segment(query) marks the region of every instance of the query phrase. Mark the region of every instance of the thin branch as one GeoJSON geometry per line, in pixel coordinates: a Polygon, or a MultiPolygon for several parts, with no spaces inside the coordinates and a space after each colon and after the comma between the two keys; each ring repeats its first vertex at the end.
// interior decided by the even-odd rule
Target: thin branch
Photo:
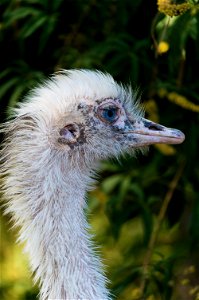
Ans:
{"type": "Polygon", "coordinates": [[[155,28],[157,24],[157,21],[159,17],[160,13],[157,13],[155,17],[152,22],[151,31],[151,35],[153,42],[155,50],[155,58],[157,58],[157,51],[158,45],[155,35],[155,28]]]}
{"type": "Polygon", "coordinates": [[[169,186],[169,188],[166,194],[161,207],[159,213],[157,217],[157,221],[152,232],[149,242],[146,254],[144,258],[143,267],[143,276],[140,287],[140,293],[143,298],[149,272],[149,268],[151,259],[152,258],[153,250],[155,246],[160,229],[161,225],[166,213],[169,204],[173,196],[175,190],[182,175],[184,168],[185,164],[184,160],[180,166],[175,175],[169,186]]]}

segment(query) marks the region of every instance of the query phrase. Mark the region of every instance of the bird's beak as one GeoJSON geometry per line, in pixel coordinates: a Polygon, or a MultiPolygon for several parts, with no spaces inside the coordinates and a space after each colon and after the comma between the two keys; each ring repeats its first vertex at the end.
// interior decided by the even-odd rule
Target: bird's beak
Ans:
{"type": "Polygon", "coordinates": [[[140,120],[135,123],[131,126],[132,130],[127,130],[126,133],[132,135],[134,142],[132,146],[139,147],[154,144],[160,143],[163,144],[179,144],[183,142],[185,138],[185,136],[180,130],[169,128],[163,126],[143,118],[140,119],[140,120]]]}

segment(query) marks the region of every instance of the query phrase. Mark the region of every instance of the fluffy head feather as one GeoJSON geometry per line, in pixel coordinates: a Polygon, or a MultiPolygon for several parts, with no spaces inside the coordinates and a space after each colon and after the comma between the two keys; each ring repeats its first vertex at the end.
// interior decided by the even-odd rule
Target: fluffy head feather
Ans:
{"type": "MultiPolygon", "coordinates": [[[[127,115],[135,121],[141,117],[142,111],[138,108],[131,90],[116,83],[110,75],[92,71],[84,70],[72,70],[70,71],[63,71],[57,74],[40,86],[31,91],[27,97],[25,102],[20,104],[13,112],[14,119],[5,124],[3,131],[8,135],[6,142],[6,147],[11,147],[11,152],[16,151],[23,152],[24,156],[27,151],[35,151],[34,155],[41,153],[43,158],[44,153],[56,151],[65,155],[69,155],[73,162],[76,155],[78,159],[85,160],[94,160],[117,155],[124,151],[128,150],[129,146],[125,147],[125,141],[126,137],[118,133],[127,126],[127,115]],[[103,106],[104,102],[107,107],[116,105],[121,115],[115,123],[110,122],[100,119],[98,108],[103,106]]],[[[26,154],[29,158],[31,153],[26,154]]]]}

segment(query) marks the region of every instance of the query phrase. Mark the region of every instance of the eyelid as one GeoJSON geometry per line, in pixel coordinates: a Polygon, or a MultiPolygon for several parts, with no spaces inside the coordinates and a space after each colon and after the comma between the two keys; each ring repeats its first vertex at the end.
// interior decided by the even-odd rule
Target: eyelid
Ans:
{"type": "Polygon", "coordinates": [[[116,103],[110,102],[109,103],[105,103],[98,107],[97,112],[97,116],[98,114],[99,119],[105,123],[110,124],[114,124],[118,119],[120,117],[121,111],[120,107],[115,104],[116,103]],[[102,112],[105,110],[107,110],[111,109],[111,108],[115,110],[116,110],[117,116],[117,118],[111,122],[106,119],[102,116],[102,112]]]}
{"type": "Polygon", "coordinates": [[[120,110],[120,108],[115,102],[111,101],[104,103],[99,106],[98,109],[111,108],[115,108],[119,110],[120,110]]]}

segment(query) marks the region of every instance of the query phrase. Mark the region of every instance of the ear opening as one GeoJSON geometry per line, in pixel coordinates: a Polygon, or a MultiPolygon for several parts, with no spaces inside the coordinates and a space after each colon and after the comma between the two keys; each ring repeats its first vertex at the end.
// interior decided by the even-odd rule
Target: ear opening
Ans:
{"type": "Polygon", "coordinates": [[[79,126],[75,123],[70,123],[61,128],[59,132],[60,136],[58,140],[60,143],[67,144],[72,144],[76,143],[78,139],[80,136],[80,130],[79,126]]]}

